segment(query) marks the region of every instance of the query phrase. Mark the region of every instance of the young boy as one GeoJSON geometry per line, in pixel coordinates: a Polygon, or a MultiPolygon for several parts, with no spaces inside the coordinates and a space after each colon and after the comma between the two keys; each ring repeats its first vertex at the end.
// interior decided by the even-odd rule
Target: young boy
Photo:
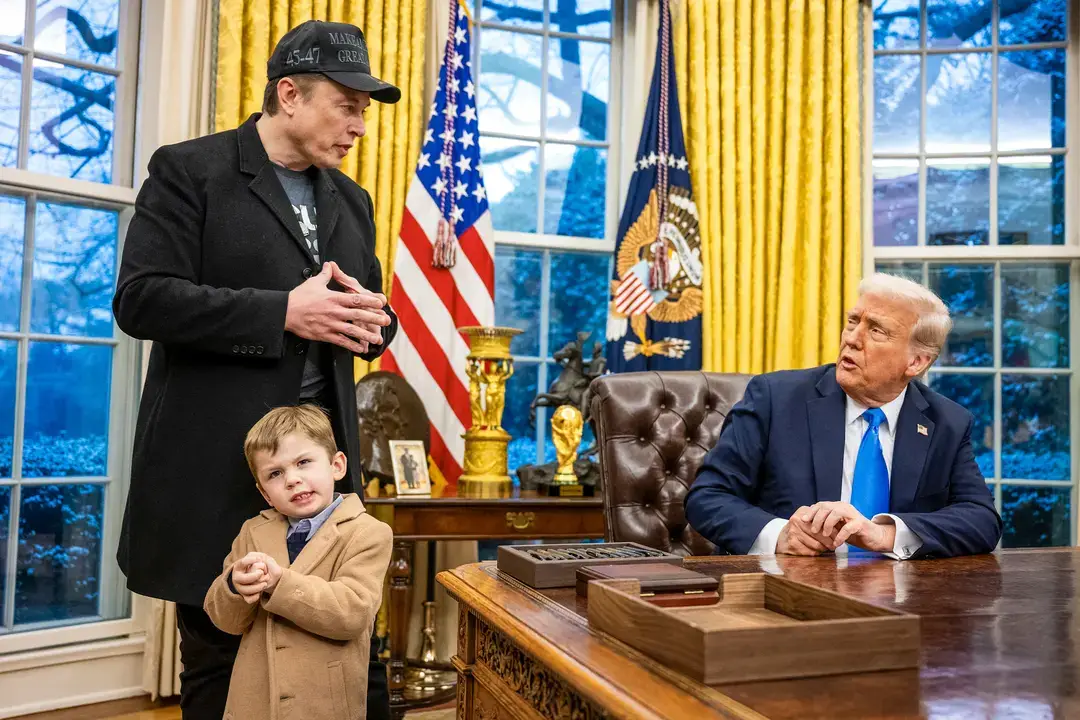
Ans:
{"type": "Polygon", "coordinates": [[[219,575],[205,596],[205,610],[220,630],[243,636],[233,670],[224,720],[259,718],[357,719],[366,717],[367,675],[370,635],[382,595],[382,585],[392,552],[392,532],[387,525],[367,515],[358,495],[334,493],[334,483],[346,474],[346,455],[338,451],[328,417],[313,405],[275,408],[258,421],[247,434],[244,452],[261,494],[272,507],[244,524],[219,575]]]}

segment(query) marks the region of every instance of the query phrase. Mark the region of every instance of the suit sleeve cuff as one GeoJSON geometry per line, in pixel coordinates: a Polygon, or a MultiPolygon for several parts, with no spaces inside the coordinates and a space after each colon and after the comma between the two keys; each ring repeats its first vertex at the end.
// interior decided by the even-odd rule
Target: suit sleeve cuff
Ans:
{"type": "Polygon", "coordinates": [[[922,548],[923,542],[906,524],[902,519],[895,515],[889,514],[879,514],[872,517],[872,522],[879,524],[895,524],[896,530],[892,553],[885,553],[889,557],[899,560],[908,560],[922,548]]]}
{"type": "Polygon", "coordinates": [[[787,521],[780,518],[775,518],[766,524],[747,553],[749,555],[771,555],[776,553],[776,549],[779,536],[786,525],[787,521]]]}

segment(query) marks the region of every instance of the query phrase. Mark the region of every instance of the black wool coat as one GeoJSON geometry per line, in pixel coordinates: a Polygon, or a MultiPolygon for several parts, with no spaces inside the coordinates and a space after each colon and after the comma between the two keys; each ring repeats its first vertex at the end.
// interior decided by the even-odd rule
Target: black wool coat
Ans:
{"type": "MultiPolygon", "coordinates": [[[[288,293],[319,270],[308,251],[292,207],[259,138],[254,115],[238,128],[159,149],[154,153],[127,232],[113,305],[117,325],[130,336],[153,341],[135,432],[129,492],[117,557],[132,592],[199,606],[245,520],[266,508],[243,456],[243,440],[250,427],[271,408],[297,403],[309,341],[284,331],[288,293]]],[[[368,192],[337,170],[320,170],[314,183],[321,259],[334,262],[368,289],[382,291],[382,272],[375,254],[374,208],[368,192]]],[[[328,344],[331,366],[329,409],[338,445],[348,456],[348,473],[338,489],[362,493],[351,352],[328,344]]],[[[397,332],[397,319],[387,306],[393,323],[383,330],[384,342],[362,358],[375,359],[397,332]]]]}

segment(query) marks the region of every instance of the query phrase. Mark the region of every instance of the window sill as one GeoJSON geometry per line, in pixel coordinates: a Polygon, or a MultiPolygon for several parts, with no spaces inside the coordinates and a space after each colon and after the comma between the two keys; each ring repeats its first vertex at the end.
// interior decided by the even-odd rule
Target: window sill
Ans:
{"type": "Polygon", "coordinates": [[[63,649],[72,646],[133,636],[137,634],[142,638],[143,627],[133,617],[118,620],[91,622],[65,626],[0,635],[0,673],[5,672],[4,665],[9,656],[22,653],[45,652],[48,648],[63,649]]]}

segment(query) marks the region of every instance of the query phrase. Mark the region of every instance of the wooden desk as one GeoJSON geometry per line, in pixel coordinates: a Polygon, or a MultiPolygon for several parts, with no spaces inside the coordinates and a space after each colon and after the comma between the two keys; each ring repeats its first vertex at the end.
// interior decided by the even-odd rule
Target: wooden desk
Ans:
{"type": "Polygon", "coordinates": [[[394,529],[395,545],[389,571],[390,581],[390,661],[388,665],[392,713],[397,718],[403,717],[405,710],[432,703],[407,703],[404,696],[406,656],[411,600],[413,552],[417,540],[591,539],[604,537],[604,524],[601,498],[550,498],[516,490],[508,497],[483,499],[460,497],[453,491],[447,495],[445,486],[436,489],[432,496],[369,497],[363,501],[373,516],[389,524],[394,529]]]}
{"type": "Polygon", "coordinates": [[[921,616],[922,658],[920,669],[706,687],[679,675],[613,639],[589,631],[586,601],[577,597],[573,588],[537,592],[497,572],[494,563],[473,564],[439,574],[439,581],[462,604],[457,653],[459,718],[572,718],[582,720],[603,716],[649,718],[874,718],[1080,717],[1078,600],[1080,596],[1080,550],[1022,550],[962,559],[897,562],[880,557],[836,558],[717,557],[688,559],[688,567],[717,576],[732,572],[782,571],[786,577],[921,616]]]}

